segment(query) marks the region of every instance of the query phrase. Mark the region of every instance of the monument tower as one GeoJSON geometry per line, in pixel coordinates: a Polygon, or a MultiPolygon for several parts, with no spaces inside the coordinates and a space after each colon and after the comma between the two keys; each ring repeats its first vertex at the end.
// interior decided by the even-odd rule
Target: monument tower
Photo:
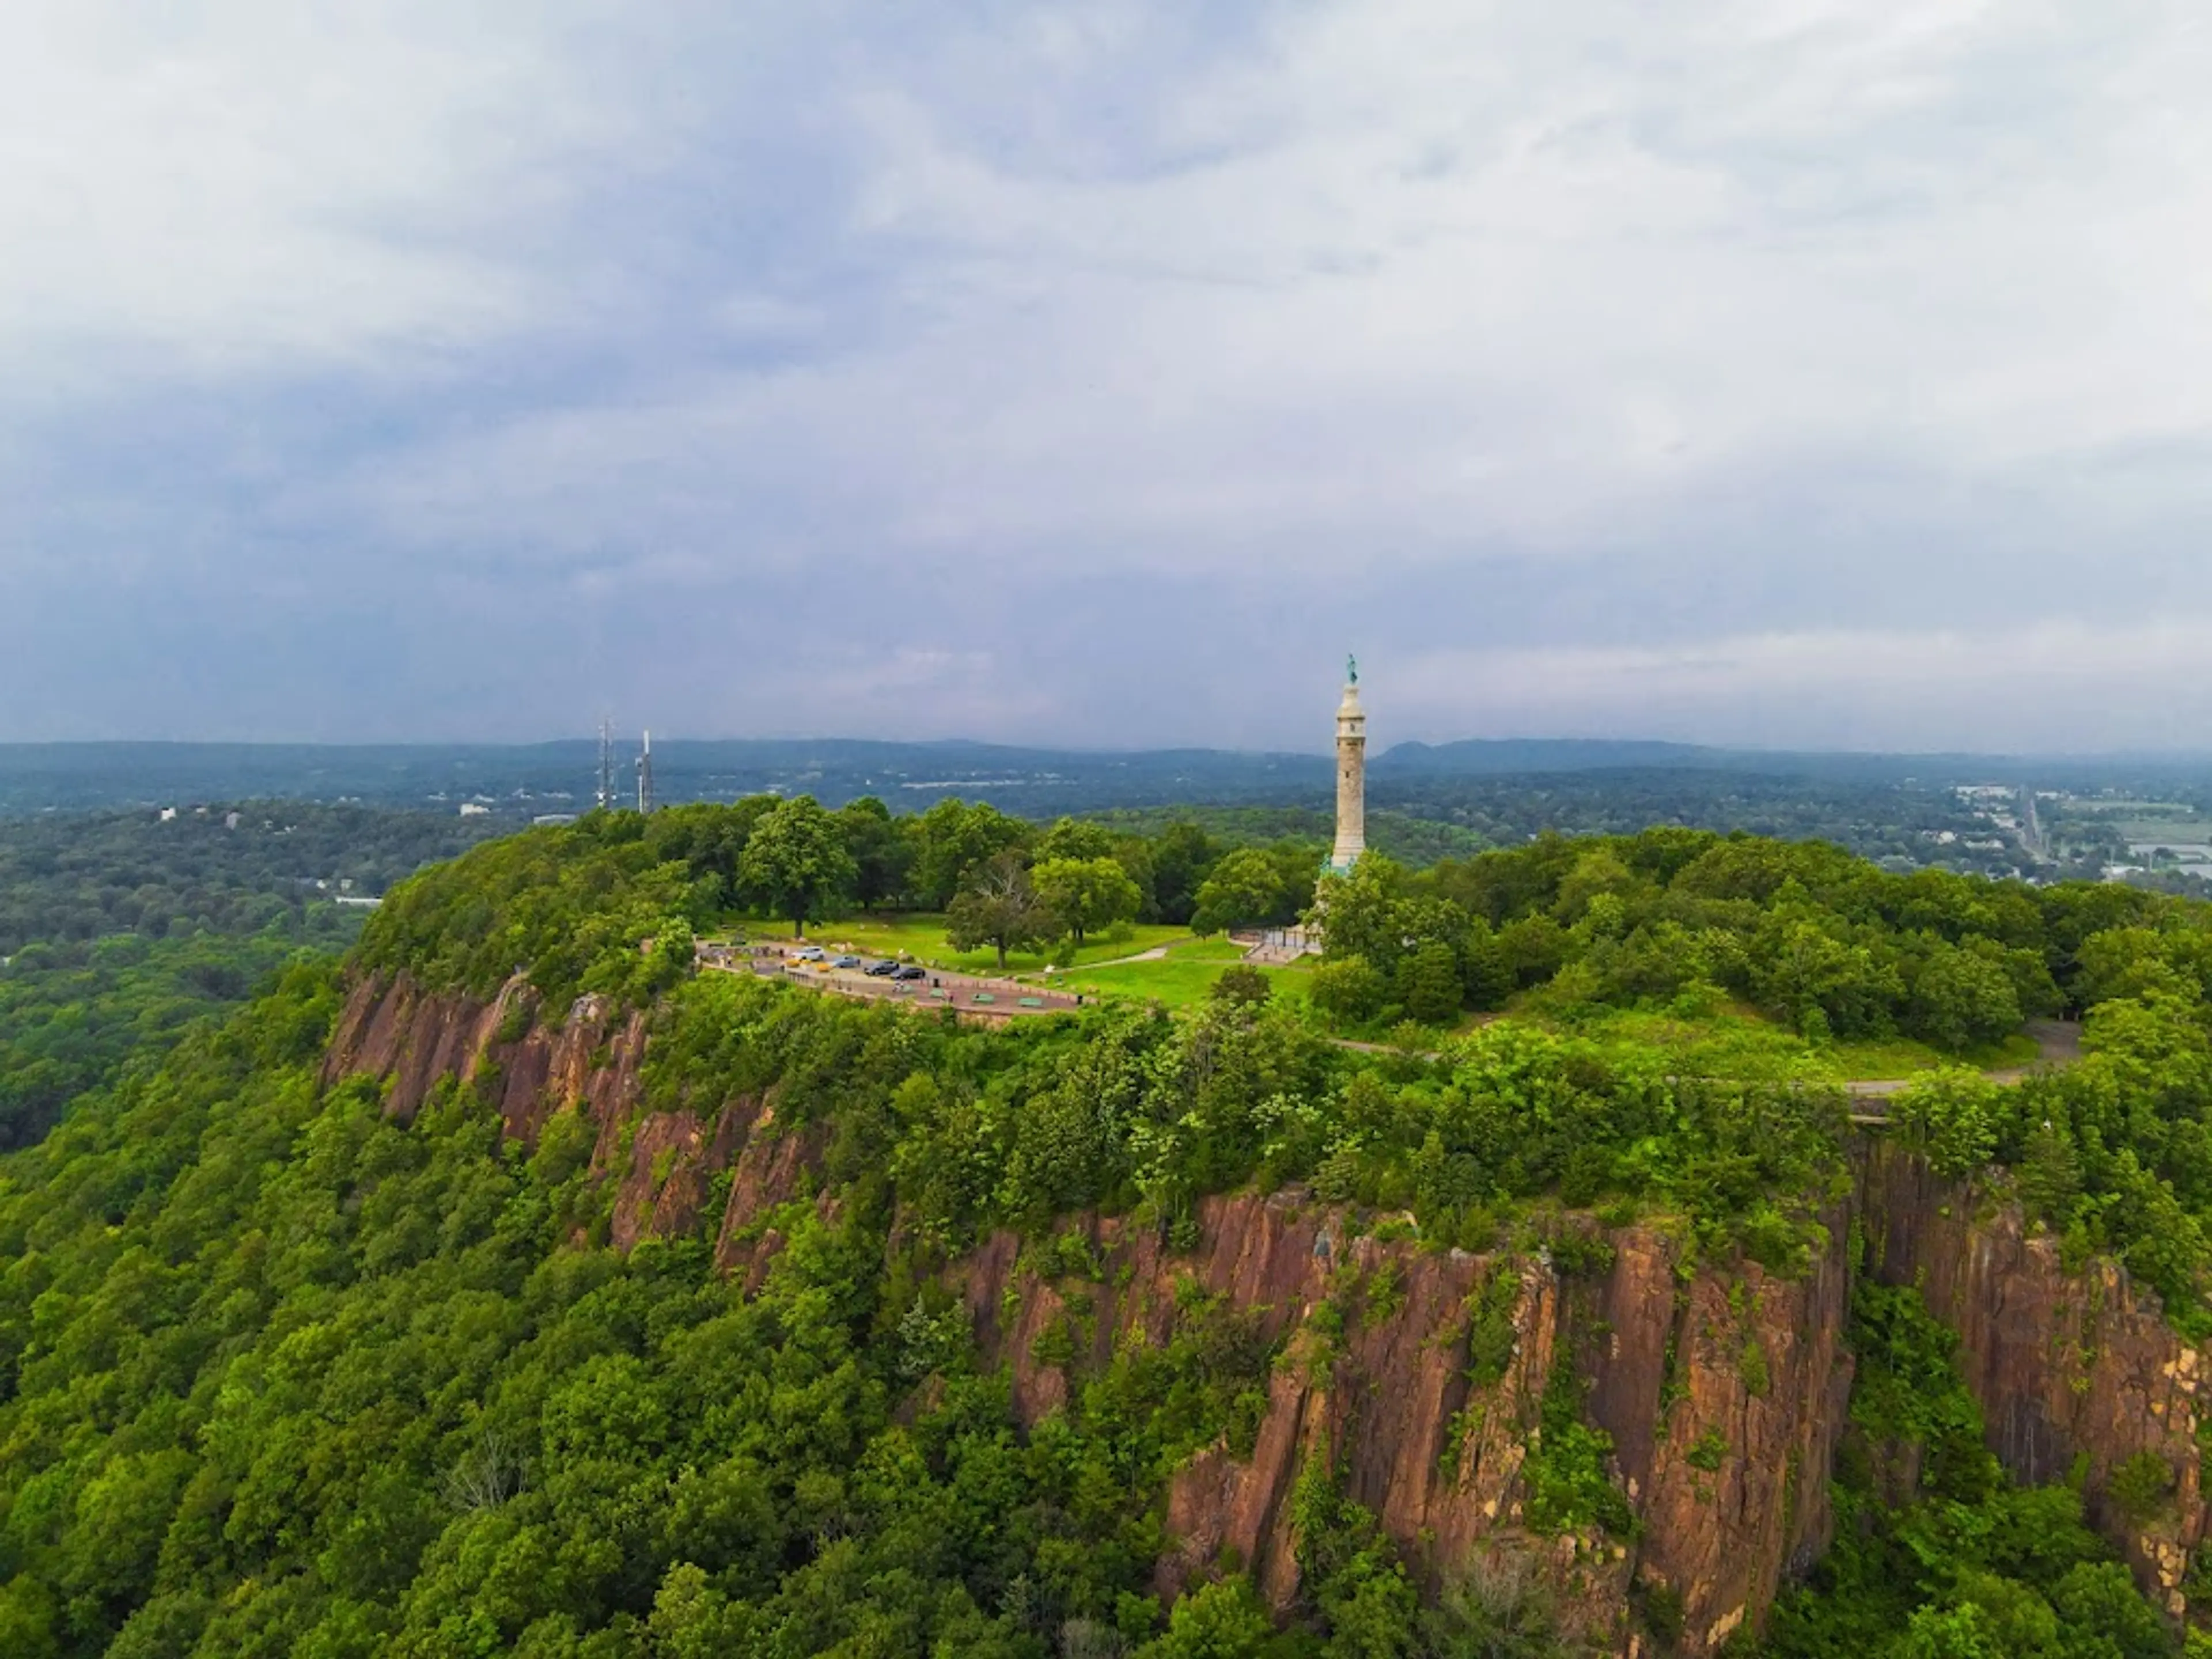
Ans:
{"type": "Polygon", "coordinates": [[[1336,717],[1337,799],[1335,841],[1328,867],[1337,873],[1347,872],[1364,851],[1364,787],[1365,722],[1358,692],[1357,660],[1348,659],[1347,678],[1336,717]]]}

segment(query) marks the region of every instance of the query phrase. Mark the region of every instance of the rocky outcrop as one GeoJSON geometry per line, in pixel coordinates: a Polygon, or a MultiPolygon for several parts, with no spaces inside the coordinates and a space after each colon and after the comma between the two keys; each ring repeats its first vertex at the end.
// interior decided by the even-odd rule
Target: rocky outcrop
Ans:
{"type": "Polygon", "coordinates": [[[544,1023],[527,983],[518,975],[488,1003],[456,993],[426,993],[404,975],[389,981],[367,977],[352,987],[325,1060],[325,1082],[357,1074],[387,1083],[386,1109],[410,1121],[441,1079],[481,1089],[497,1104],[509,1136],[533,1145],[545,1118],[568,1105],[581,1106],[605,1131],[624,1122],[637,1107],[647,1024],[641,1012],[617,1018],[606,998],[579,998],[557,1026],[544,1023]]]}
{"type": "Polygon", "coordinates": [[[1343,1212],[1291,1193],[1218,1197],[1201,1205],[1196,1249],[1172,1256],[1153,1233],[1109,1220],[1083,1224],[1098,1271],[1071,1281],[1037,1272],[1011,1234],[994,1238],[956,1276],[985,1352],[1011,1365],[1017,1412],[1032,1423],[1066,1401],[1072,1370],[1105,1364],[1121,1344],[1168,1340],[1183,1278],[1251,1315],[1279,1356],[1267,1380],[1267,1407],[1247,1456],[1220,1445],[1200,1451],[1173,1480],[1166,1518],[1175,1546],[1159,1570],[1165,1595],[1226,1559],[1245,1563],[1272,1603],[1286,1606],[1298,1588],[1288,1503],[1301,1468],[1318,1456],[1433,1583],[1501,1554],[1537,1558],[1565,1590],[1587,1638],[1618,1652],[1648,1642],[1628,1616],[1632,1580],[1680,1605],[1683,1653],[1705,1653],[1762,1613],[1790,1569],[1810,1564],[1829,1535],[1826,1474],[1844,1419],[1850,1364],[1841,1342],[1848,1285],[1840,1243],[1832,1243],[1804,1279],[1774,1281],[1755,1268],[1678,1275],[1681,1248],[1665,1232],[1636,1226],[1605,1235],[1611,1265],[1587,1277],[1565,1278],[1542,1252],[1509,1259],[1346,1236],[1343,1212]],[[1541,1538],[1525,1527],[1526,1468],[1543,1398],[1563,1365],[1588,1389],[1585,1415],[1613,1438],[1618,1476],[1642,1525],[1633,1541],[1595,1531],[1541,1538]],[[1507,1275],[1512,1350],[1495,1376],[1469,1376],[1469,1306],[1498,1274],[1507,1275]],[[1090,1352],[1057,1364],[1039,1358],[1076,1299],[1085,1304],[1090,1352]]]}
{"type": "MultiPolygon", "coordinates": [[[[1747,1263],[1690,1264],[1674,1234],[1647,1224],[1586,1234],[1569,1273],[1545,1251],[1476,1255],[1352,1233],[1345,1213],[1294,1192],[1217,1196],[1200,1206],[1194,1247],[1177,1254],[1153,1231],[1109,1218],[1076,1224],[1091,1268],[1073,1277],[1039,1271],[1040,1250],[1000,1234],[951,1271],[986,1355],[1009,1364],[1017,1413],[1030,1425],[1064,1406],[1081,1374],[1109,1364],[1119,1344],[1171,1340],[1185,1280],[1240,1313],[1274,1356],[1249,1443],[1198,1448],[1171,1481],[1158,1588],[1168,1595],[1225,1561],[1242,1561],[1278,1607],[1298,1591],[1289,1505],[1300,1470],[1321,1458],[1432,1584],[1506,1559],[1539,1563],[1601,1651],[1653,1655],[1653,1625],[1680,1628],[1674,1651],[1704,1655],[1758,1623],[1779,1589],[1815,1560],[1832,1534],[1828,1473],[1846,1415],[1850,1235],[1864,1237],[1868,1272],[1923,1290],[1934,1313],[1960,1334],[1961,1362],[1999,1458],[2023,1481],[2083,1476],[2092,1520],[2123,1549],[2141,1581],[2179,1618],[2191,1558],[2212,1528],[2197,1451],[2212,1358],[2173,1332],[2153,1297],[2108,1261],[2076,1272],[2000,1197],[1943,1182],[1896,1145],[1871,1138],[1859,1146],[1854,1196],[1824,1218],[1828,1239],[1802,1277],[1778,1279],[1747,1263]],[[1545,1395],[1564,1375],[1584,1395],[1581,1415],[1612,1438],[1612,1472],[1638,1524],[1624,1538],[1588,1528],[1550,1538],[1528,1526],[1528,1463],[1545,1395]],[[1476,1306],[1510,1320],[1510,1352],[1473,1366],[1468,1330],[1476,1306]],[[2136,1486],[2160,1472],[2170,1490],[2125,1505],[2113,1493],[2123,1468],[2136,1486]]],[[[780,1121],[774,1094],[657,1111],[646,1098],[647,1018],[584,997],[550,1024],[519,979],[489,1001],[424,991],[404,977],[352,988],[324,1073],[380,1079],[391,1112],[410,1119],[447,1078],[496,1104],[510,1136],[532,1144],[553,1113],[574,1106],[596,1127],[593,1166],[617,1183],[610,1237],[617,1247],[693,1232],[714,1210],[717,1266],[756,1289],[783,1242],[777,1212],[798,1200],[835,1215],[819,1180],[824,1132],[780,1121]]]]}
{"type": "Polygon", "coordinates": [[[2080,1468],[2091,1521],[2124,1553],[2141,1583],[2178,1618],[2189,1611],[2183,1587],[2191,1554],[2207,1535],[2209,1519],[2197,1436],[2211,1413],[2212,1361],[2166,1323],[2157,1298],[2108,1260],[2069,1272],[2053,1238],[2031,1231],[2016,1204],[1936,1177],[1923,1161],[1887,1141],[1869,1140],[1859,1151],[1859,1190],[1870,1271],[1887,1283],[1917,1285],[1935,1316],[1959,1334],[1961,1369],[1984,1414],[1990,1448],[2014,1476],[2028,1483],[2065,1480],[2080,1468]],[[2132,1459],[2137,1476],[2163,1469],[2171,1490],[2132,1511],[2113,1498],[2112,1477],[2132,1459]]]}
{"type": "Polygon", "coordinates": [[[746,1096],[720,1103],[708,1112],[649,1110],[641,1079],[649,1023],[641,1011],[621,1014],[604,997],[580,997],[556,1026],[546,1023],[526,981],[519,975],[488,1002],[452,992],[428,993],[402,975],[393,979],[364,978],[352,986],[325,1060],[324,1081],[364,1075],[385,1084],[386,1110],[410,1121],[443,1079],[479,1092],[499,1109],[508,1137],[533,1146],[548,1118],[570,1107],[583,1112],[596,1128],[592,1169],[617,1182],[610,1237],[624,1250],[647,1237],[684,1236],[699,1225],[724,1171],[732,1176],[717,1229],[719,1264],[755,1283],[782,1241],[761,1227],[762,1218],[810,1186],[821,1154],[819,1135],[782,1135],[771,1102],[746,1096]]]}

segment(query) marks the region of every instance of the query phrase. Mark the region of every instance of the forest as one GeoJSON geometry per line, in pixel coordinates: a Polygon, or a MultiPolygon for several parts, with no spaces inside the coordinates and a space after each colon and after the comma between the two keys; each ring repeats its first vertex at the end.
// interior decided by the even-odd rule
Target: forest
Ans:
{"type": "Polygon", "coordinates": [[[156,1054],[190,1024],[246,1000],[298,949],[341,950],[358,934],[364,911],[334,902],[338,895],[371,897],[427,862],[453,855],[484,836],[471,822],[439,816],[288,803],[247,802],[186,811],[166,822],[155,811],[0,818],[0,1147],[24,1145],[46,1132],[70,1099],[101,1080],[133,1053],[156,1054]]]}
{"type": "MultiPolygon", "coordinates": [[[[2118,887],[2045,888],[1879,870],[1834,848],[1676,830],[1532,845],[1408,872],[1376,858],[1333,894],[1330,973],[1408,1008],[1448,968],[1455,1008],[1495,995],[1525,1012],[1435,1044],[1368,1054],[1337,1041],[1342,1013],[1288,1005],[1234,975],[1189,1015],[1124,1006],[989,1032],[690,968],[690,935],[824,878],[822,904],[953,900],[998,860],[1146,861],[1151,905],[1220,900],[1236,854],[1194,827],[1137,846],[1093,825],[1000,828],[985,808],[928,812],[885,854],[881,818],[804,845],[827,870],[760,852],[763,827],[843,817],[768,802],[590,817],[500,840],[398,884],[345,962],[309,952],[234,1014],[157,1038],[74,1099],[58,1128],[0,1161],[0,1644],[9,1655],[864,1655],[1434,1656],[1561,1654],[1561,1610],[1539,1590],[1470,1579],[1425,1595],[1419,1573],[1316,1466],[1296,1494],[1301,1599],[1279,1623],[1234,1561],[1166,1607],[1153,1586],[1168,1476],[1200,1448],[1249,1437],[1278,1363],[1229,1308],[1194,1298],[1164,1346],[1124,1352],[1027,1431],[942,1283],[947,1264],[1002,1229],[1051,1249],[1070,1213],[1115,1212],[1182,1247],[1206,1194],[1300,1187],[1422,1249],[1577,1259],[1579,1217],[1661,1219],[1698,1260],[1802,1273],[1847,1174],[1842,1094],[1817,1073],[1700,1073],[1665,1046],[1623,1039],[1577,1011],[1747,998],[1796,1033],[1896,1024],[1970,1038],[1990,1009],[2085,1014],[2081,1063],[2009,1089],[1963,1070],[1936,1074],[1899,1100],[1898,1130],[1941,1170],[1997,1182],[2081,1261],[2110,1251],[2203,1331],[2212,1209],[2212,912],[2118,887]],[[714,1272],[708,1231],[615,1250],[592,1124],[572,1106],[519,1143],[478,1092],[446,1083],[404,1123],[367,1079],[322,1085],[319,1064],[349,976],[404,972],[421,986],[489,994],[521,970],[538,1021],[557,1024],[584,992],[647,1011],[650,1110],[772,1093],[781,1132],[819,1136],[821,1194],[774,1215],[783,1245],[753,1292],[714,1272]]],[[[1769,1633],[1774,1655],[2145,1656],[2179,1649],[2061,1486],[2019,1490],[1993,1469],[1942,1332],[1909,1296],[1862,1286],[1851,1336],[1863,1365],[1838,1487],[1851,1525],[1769,1633]],[[1927,1448],[1922,1490],[1894,1506],[1875,1458],[1905,1441],[1927,1448]]],[[[1578,1421],[1571,1390],[1547,1399],[1530,1524],[1565,1533],[1624,1524],[1602,1437],[1578,1421]]],[[[1474,1308],[1468,1364],[1490,1365],[1495,1319],[1474,1308]]]]}

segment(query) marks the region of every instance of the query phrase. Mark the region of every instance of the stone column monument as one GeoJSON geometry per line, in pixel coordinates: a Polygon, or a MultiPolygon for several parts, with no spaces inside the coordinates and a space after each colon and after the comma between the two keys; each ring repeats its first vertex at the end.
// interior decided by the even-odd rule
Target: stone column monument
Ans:
{"type": "Polygon", "coordinates": [[[1364,850],[1364,781],[1365,735],[1364,715],[1358,693],[1356,657],[1348,662],[1346,684],[1337,713],[1336,761],[1337,773],[1336,838],[1328,868],[1339,873],[1348,872],[1364,850]]]}

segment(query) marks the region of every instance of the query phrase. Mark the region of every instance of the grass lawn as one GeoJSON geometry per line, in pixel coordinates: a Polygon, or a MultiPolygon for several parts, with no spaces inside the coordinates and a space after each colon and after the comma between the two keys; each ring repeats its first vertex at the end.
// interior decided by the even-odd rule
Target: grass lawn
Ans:
{"type": "MultiPolygon", "coordinates": [[[[1054,976],[1055,982],[1087,995],[1156,1000],[1170,1007],[1190,1006],[1202,1002],[1225,968],[1243,960],[1242,948],[1224,941],[1197,941],[1170,949],[1165,958],[1086,969],[1054,976]]],[[[1312,969],[1303,963],[1285,968],[1262,968],[1278,997],[1302,1000],[1306,995],[1312,969]]]]}
{"type": "MultiPolygon", "coordinates": [[[[947,938],[942,914],[913,913],[852,916],[810,927],[807,939],[833,951],[841,949],[871,957],[909,957],[925,965],[962,973],[998,974],[997,951],[988,947],[968,952],[955,951],[947,938]]],[[[1093,939],[1075,957],[1076,966],[1109,961],[1160,947],[1195,941],[1185,927],[1133,925],[1120,939],[1093,939]]],[[[756,942],[790,939],[789,923],[750,920],[736,924],[756,942]]],[[[1005,971],[1012,975],[1039,975],[1051,959],[1045,952],[1010,952],[1005,971]]]]}

